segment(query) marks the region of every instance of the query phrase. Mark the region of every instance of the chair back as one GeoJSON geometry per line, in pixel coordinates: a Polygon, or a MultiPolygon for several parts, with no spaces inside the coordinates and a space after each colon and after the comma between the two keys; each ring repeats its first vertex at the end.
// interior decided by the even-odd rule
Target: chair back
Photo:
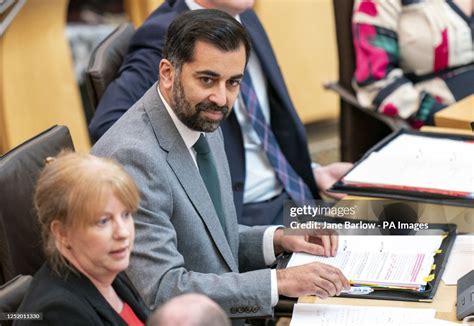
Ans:
{"type": "MultiPolygon", "coordinates": [[[[27,291],[32,280],[32,276],[28,275],[19,275],[6,283],[0,286],[0,313],[11,312],[16,312],[24,297],[27,291]]],[[[12,321],[6,321],[5,325],[9,325],[12,324],[12,321]]]]}
{"type": "Polygon", "coordinates": [[[122,23],[93,50],[85,76],[86,93],[91,108],[95,111],[98,103],[109,83],[117,77],[118,73],[128,49],[130,41],[134,33],[134,26],[130,23],[122,23]]]}
{"type": "Polygon", "coordinates": [[[49,156],[54,156],[64,149],[74,150],[72,139],[67,126],[54,126],[20,145],[0,157],[0,285],[20,274],[33,275],[37,271],[44,261],[41,238],[41,234],[34,207],[33,199],[37,178],[44,165],[44,160],[49,156]]]}

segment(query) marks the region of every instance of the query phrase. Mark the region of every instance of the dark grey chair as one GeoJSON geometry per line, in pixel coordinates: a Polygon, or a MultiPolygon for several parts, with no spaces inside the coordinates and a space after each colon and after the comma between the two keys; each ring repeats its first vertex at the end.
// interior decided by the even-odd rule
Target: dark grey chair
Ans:
{"type": "Polygon", "coordinates": [[[122,23],[96,47],[92,53],[85,76],[85,82],[87,97],[91,108],[95,111],[98,103],[109,83],[117,77],[119,69],[128,50],[129,44],[134,32],[134,26],[130,23],[122,23]]]}
{"type": "Polygon", "coordinates": [[[340,125],[339,125],[341,145],[341,160],[344,161],[354,162],[360,159],[365,152],[382,139],[393,131],[403,128],[409,128],[409,126],[404,120],[387,116],[367,109],[361,106],[356,97],[351,84],[355,69],[355,55],[352,37],[352,13],[354,0],[333,0],[333,6],[335,19],[339,64],[339,80],[334,82],[329,82],[324,85],[326,89],[332,90],[338,93],[340,97],[340,125]]]}
{"type": "Polygon", "coordinates": [[[19,275],[0,286],[0,312],[15,312],[18,308],[32,280],[32,275],[19,275]]]}
{"type": "Polygon", "coordinates": [[[33,197],[38,175],[44,166],[45,157],[57,155],[63,149],[74,150],[72,139],[67,126],[54,126],[13,149],[0,157],[0,280],[0,284],[7,282],[18,275],[34,275],[44,261],[40,232],[33,203],[33,197]]]}

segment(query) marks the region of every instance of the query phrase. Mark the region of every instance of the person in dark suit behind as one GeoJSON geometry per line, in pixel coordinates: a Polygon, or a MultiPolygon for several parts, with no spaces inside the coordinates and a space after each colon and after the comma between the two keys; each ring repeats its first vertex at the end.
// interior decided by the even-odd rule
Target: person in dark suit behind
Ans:
{"type": "Polygon", "coordinates": [[[229,319],[223,310],[213,301],[204,295],[192,293],[178,296],[172,299],[158,309],[153,312],[147,321],[147,326],[230,326],[231,324],[229,319]]]}
{"type": "Polygon", "coordinates": [[[113,161],[84,154],[64,153],[47,163],[39,178],[35,196],[35,205],[39,219],[47,261],[35,275],[29,288],[18,310],[19,313],[42,313],[42,320],[16,320],[14,325],[143,325],[149,312],[128,278],[121,272],[127,268],[134,240],[134,224],[132,214],[138,208],[139,194],[134,182],[121,166],[113,161]]]}
{"type": "Polygon", "coordinates": [[[160,82],[154,84],[136,104],[124,114],[92,148],[93,154],[112,158],[121,163],[139,185],[142,201],[135,217],[137,235],[130,265],[127,272],[147,304],[152,308],[175,296],[191,292],[203,293],[218,303],[233,321],[233,325],[243,325],[244,319],[271,315],[280,295],[296,297],[311,294],[324,298],[338,294],[350,285],[340,270],[326,264],[316,263],[280,270],[266,268],[275,262],[275,254],[298,251],[316,254],[335,255],[338,237],[313,234],[288,236],[277,226],[238,226],[232,192],[230,174],[221,131],[218,126],[229,114],[241,87],[250,47],[247,33],[233,17],[220,10],[205,9],[185,12],[176,18],[169,27],[164,48],[164,57],[160,62],[160,82]]]}
{"type": "Polygon", "coordinates": [[[120,69],[118,78],[109,85],[100,101],[96,112],[89,127],[92,138],[97,140],[133,105],[158,78],[158,68],[162,55],[165,34],[171,21],[179,14],[190,9],[213,8],[225,11],[238,19],[249,33],[253,47],[245,75],[249,75],[250,92],[238,97],[230,116],[221,125],[224,136],[225,148],[230,167],[234,200],[239,223],[249,225],[283,224],[283,202],[288,199],[297,200],[320,199],[319,191],[336,198],[343,196],[325,191],[352,166],[348,163],[334,163],[327,166],[312,167],[305,131],[293,105],[267,35],[256,14],[251,10],[254,0],[167,0],[149,16],[133,37],[128,52],[120,69]],[[252,96],[256,98],[261,115],[259,119],[255,119],[247,114],[246,104],[252,96]],[[261,124],[267,125],[263,132],[256,131],[256,125],[261,124]],[[289,174],[293,182],[285,182],[289,174]],[[265,141],[270,133],[272,138],[270,142],[265,141]],[[294,188],[302,188],[301,193],[295,192],[294,188]],[[282,170],[281,162],[287,167],[282,170]],[[275,150],[265,150],[277,147],[275,150]]]}

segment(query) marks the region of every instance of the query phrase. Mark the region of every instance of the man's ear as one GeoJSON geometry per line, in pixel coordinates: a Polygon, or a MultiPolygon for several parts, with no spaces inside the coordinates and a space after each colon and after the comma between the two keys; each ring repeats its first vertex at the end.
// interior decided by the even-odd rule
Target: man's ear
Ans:
{"type": "Polygon", "coordinates": [[[162,59],[160,62],[159,67],[159,79],[160,89],[167,90],[165,91],[171,92],[172,87],[174,82],[174,79],[176,75],[176,71],[174,67],[170,61],[166,59],[162,59]]]}

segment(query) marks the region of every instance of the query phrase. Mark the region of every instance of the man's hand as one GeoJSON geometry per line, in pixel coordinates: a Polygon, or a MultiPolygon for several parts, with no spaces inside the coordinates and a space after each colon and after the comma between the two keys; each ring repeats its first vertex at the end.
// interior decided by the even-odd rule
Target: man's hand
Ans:
{"type": "Polygon", "coordinates": [[[290,297],[298,297],[306,295],[315,295],[323,299],[327,298],[329,296],[339,295],[343,289],[345,290],[349,290],[350,286],[349,282],[338,268],[325,264],[317,262],[312,263],[285,269],[277,270],[277,283],[279,295],[284,295],[290,297]]]}
{"type": "Polygon", "coordinates": [[[346,195],[327,191],[328,187],[329,188],[351,169],[353,165],[352,163],[341,162],[337,162],[324,166],[320,166],[313,169],[313,173],[316,180],[317,186],[320,192],[327,196],[337,199],[341,199],[346,195]]]}
{"type": "Polygon", "coordinates": [[[277,255],[283,252],[303,252],[315,255],[324,256],[335,256],[338,248],[338,236],[335,234],[326,235],[316,234],[318,233],[303,235],[284,235],[284,229],[276,229],[273,240],[275,253],[277,255]]]}

